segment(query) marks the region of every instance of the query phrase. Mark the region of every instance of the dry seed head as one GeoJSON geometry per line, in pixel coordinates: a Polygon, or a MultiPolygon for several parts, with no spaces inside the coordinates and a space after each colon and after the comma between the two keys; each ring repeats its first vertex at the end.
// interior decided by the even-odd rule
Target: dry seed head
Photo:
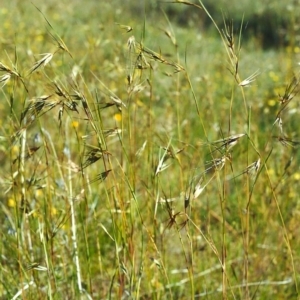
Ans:
{"type": "Polygon", "coordinates": [[[60,87],[60,85],[55,82],[53,82],[56,88],[56,91],[55,92],[57,95],[66,99],[69,99],[69,96],[68,98],[67,93],[63,90],[64,89],[60,87]]]}
{"type": "Polygon", "coordinates": [[[12,71],[12,70],[2,63],[0,61],[0,71],[11,73],[12,71]]]}
{"type": "MultiPolygon", "coordinates": [[[[18,77],[22,77],[21,76],[17,71],[14,71],[2,63],[0,61],[0,71],[2,72],[6,72],[10,74],[12,74],[18,77]]],[[[15,66],[14,69],[16,70],[15,66]]]]}
{"type": "Polygon", "coordinates": [[[163,149],[167,152],[166,153],[164,161],[165,161],[169,158],[175,159],[176,157],[177,159],[177,154],[180,154],[184,149],[185,148],[177,149],[176,150],[171,146],[167,148],[163,147],[161,148],[163,149]]]}
{"type": "Polygon", "coordinates": [[[118,107],[123,106],[126,108],[126,104],[124,102],[123,103],[121,99],[116,96],[110,96],[110,98],[118,107]]]}
{"type": "Polygon", "coordinates": [[[195,7],[201,9],[203,9],[202,6],[196,4],[188,1],[180,0],[176,0],[170,3],[178,3],[187,5],[195,7]]]}
{"type": "Polygon", "coordinates": [[[245,169],[243,173],[247,173],[248,174],[253,175],[257,173],[260,167],[261,161],[260,157],[259,159],[251,164],[245,169]]]}
{"type": "Polygon", "coordinates": [[[76,94],[70,95],[74,100],[86,102],[85,96],[80,92],[75,90],[74,89],[74,93],[76,94]]]}
{"type": "Polygon", "coordinates": [[[247,78],[240,82],[239,85],[240,86],[244,87],[252,85],[250,84],[255,81],[257,76],[261,73],[258,72],[260,71],[258,70],[256,71],[251,75],[247,78]]]}
{"type": "Polygon", "coordinates": [[[11,77],[12,76],[8,73],[3,75],[0,77],[0,87],[2,88],[7,84],[11,77]]]}
{"type": "Polygon", "coordinates": [[[158,53],[150,49],[148,49],[144,47],[142,50],[145,54],[146,54],[152,59],[156,61],[158,61],[162,63],[168,63],[167,60],[162,57],[161,53],[158,53]]]}
{"type": "Polygon", "coordinates": [[[278,113],[277,112],[277,117],[281,115],[281,114],[286,108],[298,92],[297,88],[299,84],[299,80],[295,77],[294,76],[292,80],[286,87],[285,92],[283,96],[282,97],[279,93],[279,100],[281,104],[281,107],[278,113]]]}
{"type": "Polygon", "coordinates": [[[193,199],[195,199],[202,193],[206,186],[207,185],[202,186],[202,183],[204,179],[201,175],[201,177],[199,181],[195,187],[193,193],[193,199]]]}
{"type": "Polygon", "coordinates": [[[272,124],[275,125],[277,123],[282,134],[283,132],[283,122],[281,117],[279,116],[278,115],[274,123],[272,124]]]}
{"type": "MultiPolygon", "coordinates": [[[[72,59],[72,56],[67,47],[61,38],[55,33],[53,34],[48,30],[49,35],[51,36],[53,40],[57,43],[59,49],[63,49],[62,50],[67,52],[70,56],[72,59]]],[[[53,30],[53,28],[51,24],[46,17],[39,8],[34,5],[39,12],[40,12],[51,29],[53,30]]]]}
{"type": "Polygon", "coordinates": [[[175,70],[174,72],[177,73],[185,70],[184,67],[183,67],[177,63],[173,63],[172,66],[174,66],[175,70]]]}
{"type": "Polygon", "coordinates": [[[161,172],[167,169],[171,164],[172,163],[167,164],[162,161],[164,160],[160,160],[158,164],[156,169],[155,176],[156,176],[161,172]]]}
{"type": "Polygon", "coordinates": [[[127,45],[129,49],[129,50],[134,49],[135,49],[136,45],[135,42],[135,38],[136,37],[133,36],[129,37],[129,38],[127,42],[127,45]]]}
{"type": "Polygon", "coordinates": [[[282,105],[289,103],[297,93],[296,88],[297,88],[299,84],[299,80],[295,77],[294,76],[292,80],[286,87],[285,92],[283,96],[282,97],[279,93],[279,100],[282,105]]]}
{"type": "Polygon", "coordinates": [[[70,160],[68,160],[67,167],[67,169],[71,170],[72,172],[77,173],[81,171],[81,169],[77,164],[70,160]]]}
{"type": "Polygon", "coordinates": [[[161,172],[167,169],[171,164],[167,164],[165,163],[168,158],[167,153],[167,151],[166,148],[158,163],[155,171],[155,176],[159,174],[161,172]]]}
{"type": "MultiPolygon", "coordinates": [[[[134,93],[138,93],[144,90],[145,86],[144,87],[143,83],[135,84],[132,80],[132,78],[130,79],[128,77],[128,80],[129,86],[127,91],[130,95],[134,93]],[[129,80],[130,80],[132,81],[130,82],[129,80]],[[130,85],[133,84],[132,86],[130,85]]],[[[129,74],[128,76],[130,76],[129,74]]]]}
{"type": "Polygon", "coordinates": [[[64,106],[61,106],[59,110],[58,114],[59,128],[61,128],[62,123],[62,119],[64,111],[64,106]]]}
{"type": "Polygon", "coordinates": [[[202,175],[200,178],[194,189],[193,194],[193,199],[195,199],[200,196],[207,186],[212,180],[214,177],[214,173],[213,176],[204,184],[202,184],[204,180],[204,178],[202,175]]]}
{"type": "Polygon", "coordinates": [[[135,69],[141,70],[146,69],[152,66],[148,63],[148,62],[144,54],[143,54],[141,49],[139,50],[141,51],[138,55],[134,64],[135,69]]]}
{"type": "Polygon", "coordinates": [[[148,48],[144,47],[141,45],[139,45],[139,51],[141,51],[139,57],[138,55],[136,66],[137,64],[137,68],[145,68],[144,66],[148,67],[151,66],[147,61],[146,62],[145,56],[149,58],[151,60],[153,60],[163,64],[171,66],[175,68],[175,73],[185,70],[182,66],[175,62],[171,61],[169,61],[163,57],[161,53],[158,53],[148,48]]]}
{"type": "Polygon", "coordinates": [[[169,217],[167,226],[166,226],[165,230],[168,229],[170,229],[174,225],[178,226],[178,225],[182,227],[183,228],[187,223],[187,219],[182,220],[180,221],[184,221],[178,224],[177,221],[177,217],[182,216],[186,216],[186,214],[182,212],[177,212],[176,214],[174,210],[171,206],[169,201],[165,201],[166,207],[167,212],[169,217]]]}
{"type": "Polygon", "coordinates": [[[161,198],[157,200],[159,203],[163,203],[167,202],[172,203],[170,202],[175,202],[180,200],[180,196],[178,197],[168,198],[164,197],[166,198],[161,197],[161,198]]]}
{"type": "Polygon", "coordinates": [[[7,73],[12,74],[18,77],[21,77],[19,73],[15,71],[14,71],[2,63],[0,61],[0,71],[7,72],[7,73]]]}
{"type": "Polygon", "coordinates": [[[93,179],[90,182],[92,183],[97,181],[102,182],[104,181],[112,170],[111,169],[106,171],[105,171],[99,174],[93,179]]]}
{"type": "Polygon", "coordinates": [[[70,52],[67,47],[61,39],[59,42],[58,40],[58,48],[69,54],[70,57],[73,58],[71,53],[70,52]]]}
{"type": "Polygon", "coordinates": [[[47,111],[53,108],[56,105],[52,102],[48,102],[45,100],[47,100],[53,95],[44,95],[39,97],[31,99],[28,101],[29,103],[27,107],[24,110],[21,115],[21,121],[23,121],[26,117],[27,121],[27,122],[31,122],[35,120],[35,118],[39,115],[41,115],[42,110],[46,111],[45,110],[46,107],[47,111]]]}
{"type": "Polygon", "coordinates": [[[300,145],[300,141],[296,141],[282,135],[283,136],[273,136],[273,138],[277,139],[282,145],[286,147],[287,146],[294,147],[292,148],[297,147],[300,145]]]}
{"type": "Polygon", "coordinates": [[[106,137],[111,136],[109,137],[113,136],[118,135],[122,133],[122,129],[116,128],[112,129],[103,130],[103,132],[106,137]]]}
{"type": "Polygon", "coordinates": [[[83,169],[96,162],[104,155],[102,154],[109,154],[109,153],[98,148],[92,148],[85,156],[87,157],[85,161],[82,165],[82,169],[83,169]]]}
{"type": "Polygon", "coordinates": [[[250,176],[254,176],[258,171],[260,167],[261,163],[261,159],[259,158],[258,160],[254,162],[249,165],[239,174],[229,179],[233,179],[238,177],[244,174],[246,174],[250,176]]]}
{"type": "Polygon", "coordinates": [[[244,134],[238,134],[230,136],[226,138],[222,139],[212,142],[212,145],[216,145],[216,149],[214,151],[220,150],[220,149],[224,148],[228,151],[229,150],[234,146],[236,145],[240,138],[246,135],[246,134],[242,133],[244,134]]]}
{"type": "MultiPolygon", "coordinates": [[[[57,44],[58,49],[64,50],[63,51],[68,53],[71,58],[73,58],[71,54],[63,40],[56,34],[52,34],[49,30],[48,32],[51,37],[57,44]]],[[[50,26],[51,27],[52,27],[48,21],[47,22],[50,26]]]]}
{"type": "Polygon", "coordinates": [[[166,147],[160,147],[161,150],[165,150],[160,158],[160,159],[156,168],[155,175],[155,176],[159,173],[163,171],[168,168],[171,164],[172,163],[166,164],[166,161],[169,159],[175,159],[177,158],[177,154],[181,153],[184,149],[184,148],[176,150],[171,146],[166,147]]]}
{"type": "Polygon", "coordinates": [[[66,101],[63,103],[68,109],[72,111],[76,111],[78,114],[79,112],[77,108],[78,104],[78,103],[72,100],[70,101],[66,101]]]}
{"type": "Polygon", "coordinates": [[[77,76],[77,75],[82,73],[81,67],[77,65],[75,65],[72,67],[71,76],[73,80],[75,80],[77,76]]]}
{"type": "Polygon", "coordinates": [[[234,44],[233,24],[233,22],[232,20],[227,24],[224,18],[224,25],[225,29],[222,30],[223,36],[224,38],[227,42],[227,47],[229,48],[230,52],[231,58],[237,59],[237,57],[235,53],[234,44]]]}
{"type": "Polygon", "coordinates": [[[230,156],[226,155],[224,155],[224,156],[220,158],[214,159],[213,160],[206,163],[209,167],[205,169],[204,173],[208,174],[213,172],[214,173],[220,171],[224,167],[226,160],[230,160],[230,156]]]}
{"type": "Polygon", "coordinates": [[[33,67],[30,69],[29,74],[31,74],[41,67],[43,66],[44,67],[52,60],[53,56],[53,54],[51,53],[45,53],[40,55],[43,56],[42,59],[41,59],[35,63],[33,67]]]}
{"type": "Polygon", "coordinates": [[[170,31],[165,29],[161,29],[165,34],[171,41],[174,46],[177,46],[177,42],[175,37],[172,35],[170,31]]]}
{"type": "Polygon", "coordinates": [[[119,28],[126,30],[127,33],[132,31],[133,29],[131,26],[119,24],[120,23],[115,23],[121,27],[119,28]]]}
{"type": "Polygon", "coordinates": [[[36,262],[34,262],[30,264],[24,269],[27,271],[31,270],[44,271],[48,271],[48,269],[46,267],[42,266],[38,263],[36,262]]]}
{"type": "Polygon", "coordinates": [[[145,149],[147,144],[147,139],[143,144],[141,148],[139,149],[138,150],[135,155],[137,156],[141,156],[145,149]]]}

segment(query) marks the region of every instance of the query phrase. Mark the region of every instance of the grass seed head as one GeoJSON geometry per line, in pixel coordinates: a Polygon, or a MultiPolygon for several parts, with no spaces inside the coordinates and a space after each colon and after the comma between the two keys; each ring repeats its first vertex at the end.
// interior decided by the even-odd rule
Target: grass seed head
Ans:
{"type": "Polygon", "coordinates": [[[51,53],[45,53],[40,55],[43,56],[42,59],[41,59],[35,63],[31,69],[30,68],[29,75],[36,71],[37,70],[41,67],[45,67],[52,59],[53,58],[53,54],[51,53]]]}
{"type": "Polygon", "coordinates": [[[107,177],[112,170],[108,170],[106,171],[105,171],[99,174],[93,179],[89,182],[93,183],[99,181],[99,182],[103,182],[107,177]]]}
{"type": "Polygon", "coordinates": [[[215,150],[213,151],[218,151],[222,149],[223,150],[224,148],[226,152],[236,145],[240,139],[241,137],[245,136],[244,132],[243,134],[239,134],[233,135],[229,137],[215,141],[211,143],[214,147],[215,145],[215,150]]]}
{"type": "Polygon", "coordinates": [[[133,29],[131,26],[119,24],[120,23],[116,23],[117,26],[118,24],[120,28],[124,30],[128,33],[132,31],[133,29]]]}
{"type": "Polygon", "coordinates": [[[298,147],[300,145],[300,141],[296,141],[283,135],[279,136],[273,136],[273,138],[279,141],[282,145],[286,147],[287,146],[289,146],[293,148],[298,147]]]}
{"type": "Polygon", "coordinates": [[[258,70],[256,71],[251,75],[250,76],[239,83],[239,86],[246,87],[251,85],[251,83],[255,81],[257,76],[260,74],[258,70]]]}
{"type": "Polygon", "coordinates": [[[299,81],[297,77],[295,76],[294,76],[289,84],[286,86],[284,94],[281,96],[280,94],[278,95],[280,103],[283,105],[285,105],[291,101],[298,92],[297,88],[299,84],[299,81]]]}
{"type": "Polygon", "coordinates": [[[8,83],[11,78],[11,74],[9,73],[7,73],[1,76],[0,77],[0,87],[2,88],[8,83]]]}

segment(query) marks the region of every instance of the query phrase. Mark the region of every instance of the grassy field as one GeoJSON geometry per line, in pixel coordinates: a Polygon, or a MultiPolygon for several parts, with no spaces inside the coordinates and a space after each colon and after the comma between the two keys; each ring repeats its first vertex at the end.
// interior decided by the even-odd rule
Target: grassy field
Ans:
{"type": "Polygon", "coordinates": [[[300,204],[299,200],[300,164],[299,99],[299,5],[292,1],[265,4],[261,1],[233,1],[229,8],[226,1],[175,1],[171,3],[152,1],[100,1],[31,1],[4,0],[0,10],[1,32],[0,81],[1,86],[0,127],[1,240],[0,299],[300,299],[300,204]]]}

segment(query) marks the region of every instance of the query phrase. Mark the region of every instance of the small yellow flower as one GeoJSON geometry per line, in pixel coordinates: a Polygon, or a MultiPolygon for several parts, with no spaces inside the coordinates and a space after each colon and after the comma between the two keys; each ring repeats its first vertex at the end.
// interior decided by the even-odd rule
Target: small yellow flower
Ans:
{"type": "Polygon", "coordinates": [[[57,209],[56,208],[52,206],[51,209],[51,214],[52,216],[57,215],[57,209]]]}
{"type": "Polygon", "coordinates": [[[16,205],[16,201],[14,200],[16,199],[10,198],[8,200],[8,206],[12,208],[14,208],[16,205]]]}
{"type": "Polygon", "coordinates": [[[300,179],[300,173],[298,172],[296,173],[294,173],[293,176],[294,180],[299,181],[300,179]]]}
{"type": "Polygon", "coordinates": [[[120,113],[116,113],[114,116],[115,121],[120,122],[122,119],[122,115],[120,113]]]}
{"type": "Polygon", "coordinates": [[[19,146],[15,145],[12,147],[12,154],[14,155],[18,155],[19,153],[19,146]]]}
{"type": "Polygon", "coordinates": [[[267,103],[268,103],[268,105],[272,107],[276,105],[277,103],[277,101],[273,99],[269,99],[267,103]]]}
{"type": "Polygon", "coordinates": [[[44,40],[44,36],[41,34],[40,34],[36,36],[36,41],[41,42],[44,40]]]}
{"type": "Polygon", "coordinates": [[[77,121],[72,121],[71,126],[74,128],[78,128],[79,124],[79,122],[77,121]]]}
{"type": "Polygon", "coordinates": [[[38,198],[43,196],[43,194],[44,194],[42,189],[37,189],[35,192],[35,197],[37,197],[38,198]]]}
{"type": "Polygon", "coordinates": [[[294,53],[299,53],[300,52],[300,48],[297,46],[295,47],[294,48],[294,53]]]}
{"type": "Polygon", "coordinates": [[[32,213],[32,216],[35,218],[39,217],[40,215],[38,211],[36,210],[35,209],[32,213]]]}

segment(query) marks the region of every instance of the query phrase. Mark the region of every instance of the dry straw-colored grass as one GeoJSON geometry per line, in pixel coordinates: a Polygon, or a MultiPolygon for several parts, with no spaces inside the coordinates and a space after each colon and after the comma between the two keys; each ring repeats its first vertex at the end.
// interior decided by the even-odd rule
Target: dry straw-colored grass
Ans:
{"type": "MultiPolygon", "coordinates": [[[[209,299],[242,299],[299,298],[298,284],[299,276],[298,182],[300,177],[298,167],[298,75],[283,75],[262,61],[259,70],[251,59],[258,56],[274,65],[273,52],[251,51],[251,44],[242,47],[244,20],[238,30],[223,16],[223,30],[202,2],[174,1],[174,5],[186,5],[207,15],[214,27],[210,34],[199,36],[196,30],[176,27],[164,12],[155,29],[148,23],[146,18],[124,22],[128,14],[112,13],[113,6],[102,5],[107,17],[94,36],[93,32],[96,4],[88,3],[89,13],[82,9],[81,19],[90,18],[91,26],[81,23],[65,35],[59,31],[63,18],[51,13],[56,9],[47,6],[46,12],[38,6],[31,6],[35,15],[41,17],[21,40],[15,39],[0,60],[0,83],[3,100],[1,107],[0,159],[2,164],[0,180],[3,189],[1,205],[2,229],[0,299],[191,299],[205,297],[209,299]],[[36,34],[43,42],[29,42],[36,34]],[[21,50],[17,42],[23,42],[25,51],[21,50]],[[185,44],[188,32],[193,37],[185,44]],[[193,47],[200,47],[201,51],[193,51],[193,47]],[[46,29],[40,31],[41,23],[46,29]]],[[[78,6],[72,3],[69,10],[78,6]]]]}

